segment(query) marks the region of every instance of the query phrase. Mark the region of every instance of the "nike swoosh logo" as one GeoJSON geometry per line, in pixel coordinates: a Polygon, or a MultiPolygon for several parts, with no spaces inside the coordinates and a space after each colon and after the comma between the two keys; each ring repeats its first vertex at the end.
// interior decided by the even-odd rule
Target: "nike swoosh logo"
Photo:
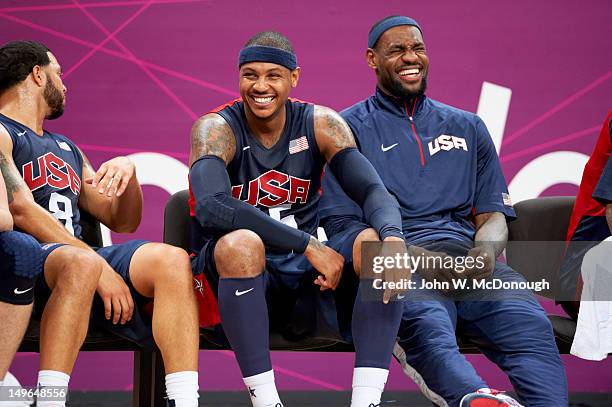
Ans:
{"type": "Polygon", "coordinates": [[[242,291],[236,290],[235,293],[236,296],[240,296],[245,294],[253,290],[254,288],[254,287],[247,290],[242,291]]]}
{"type": "Polygon", "coordinates": [[[17,288],[14,289],[14,293],[18,295],[23,294],[33,289],[35,287],[29,287],[31,288],[21,291],[17,288]]]}
{"type": "Polygon", "coordinates": [[[385,147],[382,143],[381,146],[381,150],[384,152],[386,152],[392,149],[398,145],[400,143],[396,143],[391,145],[387,147],[385,147]]]}
{"type": "Polygon", "coordinates": [[[248,150],[246,149],[250,149],[250,146],[245,146],[244,148],[243,146],[243,151],[248,150]]]}
{"type": "Polygon", "coordinates": [[[16,134],[20,137],[26,134],[27,132],[28,131],[24,131],[20,133],[18,133],[16,134]]]}

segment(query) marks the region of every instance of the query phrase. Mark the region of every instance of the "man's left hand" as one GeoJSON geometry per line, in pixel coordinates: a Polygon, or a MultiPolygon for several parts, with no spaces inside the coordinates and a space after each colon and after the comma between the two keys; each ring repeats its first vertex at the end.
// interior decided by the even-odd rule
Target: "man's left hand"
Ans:
{"type": "Polygon", "coordinates": [[[489,278],[494,271],[496,258],[495,253],[493,249],[485,246],[477,246],[468,251],[467,257],[472,257],[474,260],[474,266],[465,270],[464,274],[466,278],[469,278],[475,280],[480,280],[489,278]]]}
{"type": "Polygon", "coordinates": [[[102,164],[93,178],[87,179],[84,181],[87,183],[91,183],[95,189],[97,186],[99,194],[104,194],[109,197],[115,196],[120,197],[125,191],[130,181],[135,175],[135,166],[133,162],[126,157],[116,157],[102,164]]]}

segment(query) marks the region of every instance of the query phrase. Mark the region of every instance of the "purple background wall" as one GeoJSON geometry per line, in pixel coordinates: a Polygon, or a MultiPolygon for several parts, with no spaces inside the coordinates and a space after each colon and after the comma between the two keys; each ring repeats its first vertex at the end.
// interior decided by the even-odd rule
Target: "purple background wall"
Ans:
{"type": "MultiPolygon", "coordinates": [[[[301,83],[292,96],[341,110],[372,93],[375,78],[364,62],[366,33],[373,22],[389,14],[408,14],[423,25],[431,62],[429,95],[455,106],[476,112],[484,80],[513,90],[500,152],[503,169],[509,182],[534,159],[559,150],[589,155],[606,112],[612,107],[611,9],[608,0],[577,2],[547,0],[502,2],[470,1],[420,2],[392,1],[380,2],[324,1],[292,2],[188,0],[126,1],[52,0],[0,0],[0,43],[21,38],[41,40],[53,50],[62,65],[68,93],[66,115],[46,127],[75,139],[96,166],[115,155],[157,151],[186,163],[189,127],[197,116],[237,96],[236,58],[241,45],[255,32],[272,29],[285,33],[293,42],[303,69],[301,83]]],[[[352,355],[332,355],[275,353],[279,385],[284,389],[349,390],[352,355]]],[[[128,389],[131,385],[130,354],[80,354],[73,381],[74,389],[128,389]],[[107,373],[101,382],[99,371],[107,373]]],[[[612,362],[592,363],[565,356],[571,391],[612,391],[612,362]]],[[[205,389],[241,389],[239,374],[232,355],[226,352],[204,352],[201,356],[201,387],[205,389]]],[[[139,231],[132,236],[112,236],[115,243],[134,237],[161,240],[163,206],[170,190],[185,184],[184,178],[170,186],[145,186],[145,216],[139,231]]],[[[584,155],[566,153],[539,167],[544,176],[569,168],[578,180],[584,155]],[[566,157],[578,157],[577,161],[563,162],[566,157]]],[[[506,377],[481,356],[469,356],[492,387],[510,388],[506,377]]],[[[20,354],[11,369],[27,385],[34,381],[37,355],[20,354]]],[[[389,385],[390,389],[415,389],[394,366],[389,385]]],[[[574,194],[577,188],[568,181],[545,188],[544,194],[574,194]]],[[[160,160],[157,167],[144,164],[138,175],[154,178],[168,172],[160,160]]],[[[513,189],[526,192],[531,187],[523,182],[513,189]]]]}

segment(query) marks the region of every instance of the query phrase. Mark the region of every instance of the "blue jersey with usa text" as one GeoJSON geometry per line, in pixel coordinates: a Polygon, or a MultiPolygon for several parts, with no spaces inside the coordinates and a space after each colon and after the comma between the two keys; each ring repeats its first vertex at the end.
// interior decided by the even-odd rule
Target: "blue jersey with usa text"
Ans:
{"type": "MultiPolygon", "coordinates": [[[[361,152],[367,157],[376,169],[390,193],[398,200],[401,210],[404,236],[408,242],[415,244],[444,239],[472,241],[475,235],[474,215],[487,212],[500,212],[511,218],[515,216],[494,145],[485,125],[479,117],[474,114],[446,105],[423,96],[418,98],[411,105],[401,100],[389,96],[378,89],[373,96],[345,110],[341,114],[353,131],[361,152]]],[[[320,205],[320,218],[352,215],[363,219],[362,211],[343,191],[331,173],[326,171],[323,183],[323,195],[320,205]]]]}
{"type": "Polygon", "coordinates": [[[580,272],[584,256],[591,248],[611,235],[610,228],[606,219],[606,207],[612,200],[612,110],[610,110],[602,127],[596,144],[584,169],[579,189],[573,209],[566,237],[568,242],[564,259],[559,272],[563,299],[570,299],[574,298],[579,302],[582,291],[582,284],[580,272]]]}
{"type": "MultiPolygon", "coordinates": [[[[325,162],[316,143],[314,127],[314,105],[291,99],[286,102],[286,121],[281,137],[273,147],[267,148],[259,142],[250,129],[245,115],[243,101],[239,99],[212,111],[224,118],[232,129],[236,142],[236,152],[227,169],[231,183],[232,196],[256,207],[275,219],[315,236],[318,225],[318,204],[322,170],[325,162]]],[[[191,194],[190,201],[193,229],[193,250],[198,251],[211,236],[209,231],[205,231],[195,218],[195,200],[191,194]]]]}
{"type": "Polygon", "coordinates": [[[69,139],[64,136],[44,131],[42,136],[37,135],[33,130],[20,123],[0,114],[0,124],[6,128],[12,140],[13,145],[12,157],[16,167],[31,191],[36,202],[51,213],[58,220],[77,238],[81,238],[80,213],[78,207],[78,200],[82,184],[82,171],[83,159],[79,150],[69,139]]]}

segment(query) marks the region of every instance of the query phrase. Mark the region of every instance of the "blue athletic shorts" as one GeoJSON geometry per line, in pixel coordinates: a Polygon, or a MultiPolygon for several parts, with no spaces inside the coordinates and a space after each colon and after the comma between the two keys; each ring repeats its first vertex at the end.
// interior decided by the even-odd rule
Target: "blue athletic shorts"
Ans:
{"type": "MultiPolygon", "coordinates": [[[[152,349],[154,345],[151,323],[151,318],[142,311],[143,306],[150,303],[152,299],[139,294],[132,285],[129,274],[129,268],[132,257],[136,250],[148,242],[143,240],[133,240],[125,243],[101,248],[95,248],[96,252],[122,277],[128,286],[134,302],[134,312],[131,320],[124,325],[113,323],[105,318],[104,304],[100,296],[96,293],[93,304],[91,319],[93,323],[119,336],[134,342],[143,347],[152,349]]],[[[51,291],[42,274],[36,284],[34,315],[40,318],[51,291]]]]}
{"type": "Polygon", "coordinates": [[[62,244],[48,244],[42,245],[31,236],[20,232],[12,231],[0,232],[0,301],[17,305],[28,305],[34,301],[34,286],[37,279],[44,271],[44,264],[49,254],[62,244]]]}
{"type": "MultiPolygon", "coordinates": [[[[358,286],[358,279],[352,267],[352,249],[355,238],[365,228],[361,227],[348,231],[329,240],[326,245],[341,254],[346,259],[342,278],[336,291],[320,291],[319,286],[313,283],[319,274],[303,254],[266,255],[266,267],[264,271],[264,277],[266,281],[266,297],[270,319],[270,330],[282,333],[287,340],[298,340],[305,337],[315,337],[351,341],[350,326],[353,305],[358,286]]],[[[192,258],[192,269],[194,276],[203,272],[213,292],[217,294],[219,278],[215,265],[214,252],[217,240],[211,240],[205,244],[198,254],[192,258]]]]}

